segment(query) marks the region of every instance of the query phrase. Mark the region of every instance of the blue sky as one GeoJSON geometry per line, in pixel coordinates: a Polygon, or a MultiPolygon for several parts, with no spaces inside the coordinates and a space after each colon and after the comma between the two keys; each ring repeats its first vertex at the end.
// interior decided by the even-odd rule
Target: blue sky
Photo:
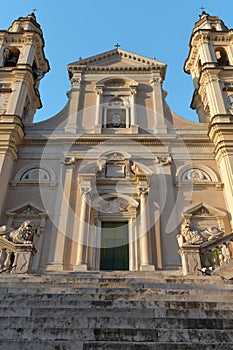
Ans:
{"type": "Polygon", "coordinates": [[[189,46],[189,40],[194,24],[198,19],[201,12],[200,7],[205,7],[207,13],[219,16],[229,28],[233,27],[233,0],[169,0],[165,1],[149,0],[145,1],[133,0],[118,1],[96,0],[83,1],[77,0],[56,1],[48,0],[12,0],[10,1],[2,1],[0,15],[0,29],[7,29],[14,19],[31,13],[33,8],[37,8],[36,15],[44,34],[46,56],[50,63],[51,69],[41,82],[40,89],[43,106],[36,114],[35,121],[44,120],[54,115],[62,109],[67,101],[66,92],[70,89],[70,85],[67,72],[67,64],[76,60],[80,57],[86,57],[112,49],[117,41],[121,44],[121,48],[150,58],[154,57],[168,65],[167,76],[163,87],[168,93],[167,102],[173,110],[185,118],[192,120],[197,120],[196,113],[189,108],[193,91],[192,77],[184,73],[183,66],[188,53],[189,46]]]}

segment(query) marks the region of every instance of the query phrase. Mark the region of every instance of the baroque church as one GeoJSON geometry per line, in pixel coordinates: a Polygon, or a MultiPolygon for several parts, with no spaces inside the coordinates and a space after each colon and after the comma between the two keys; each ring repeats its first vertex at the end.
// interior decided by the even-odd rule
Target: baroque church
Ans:
{"type": "Polygon", "coordinates": [[[36,110],[42,107],[39,89],[40,81],[50,68],[44,53],[44,41],[43,34],[34,14],[19,18],[13,22],[9,29],[0,31],[0,189],[0,227],[1,269],[16,273],[49,273],[101,271],[133,271],[147,273],[159,271],[182,271],[183,275],[196,274],[207,268],[213,270],[229,264],[233,256],[232,240],[233,182],[233,31],[226,26],[222,20],[203,11],[193,28],[189,45],[189,53],[184,65],[185,72],[191,75],[194,86],[191,107],[197,111],[199,123],[187,120],[177,115],[166,103],[166,91],[162,88],[166,75],[166,64],[116,47],[112,50],[67,64],[70,83],[67,103],[59,113],[51,118],[38,123],[33,122],[36,110]]]}

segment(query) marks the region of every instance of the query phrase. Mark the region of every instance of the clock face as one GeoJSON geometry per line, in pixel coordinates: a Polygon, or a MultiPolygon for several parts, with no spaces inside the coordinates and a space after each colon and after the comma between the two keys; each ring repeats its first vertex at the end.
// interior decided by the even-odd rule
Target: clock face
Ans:
{"type": "Polygon", "coordinates": [[[232,94],[228,96],[227,100],[230,107],[233,107],[233,94],[232,94]]]}
{"type": "Polygon", "coordinates": [[[120,127],[121,125],[121,114],[120,112],[116,112],[112,114],[112,123],[113,127],[120,127]]]}

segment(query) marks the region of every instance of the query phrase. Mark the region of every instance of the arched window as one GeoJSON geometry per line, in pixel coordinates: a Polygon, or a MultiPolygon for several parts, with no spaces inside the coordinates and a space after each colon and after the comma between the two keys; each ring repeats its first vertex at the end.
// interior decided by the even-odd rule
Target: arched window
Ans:
{"type": "Polygon", "coordinates": [[[217,48],[215,51],[217,61],[219,66],[227,66],[229,65],[229,61],[228,56],[224,48],[217,48]]]}
{"type": "Polygon", "coordinates": [[[8,47],[4,49],[4,66],[7,67],[15,67],[17,64],[20,53],[19,49],[15,48],[16,47],[12,47],[10,48],[8,47]]]}
{"type": "Polygon", "coordinates": [[[25,171],[22,175],[20,179],[22,181],[37,181],[35,182],[43,181],[41,182],[46,181],[46,182],[51,180],[51,177],[48,171],[44,169],[40,168],[32,168],[32,169],[25,171]]]}

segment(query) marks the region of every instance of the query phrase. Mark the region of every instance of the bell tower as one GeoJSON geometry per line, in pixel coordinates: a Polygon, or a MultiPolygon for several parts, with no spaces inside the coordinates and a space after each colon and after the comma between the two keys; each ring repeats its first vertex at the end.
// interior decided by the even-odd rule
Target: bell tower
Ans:
{"type": "Polygon", "coordinates": [[[14,21],[8,30],[1,30],[0,33],[0,190],[1,194],[0,205],[0,214],[7,189],[13,163],[16,158],[17,160],[18,147],[24,136],[23,125],[32,123],[36,109],[41,108],[42,106],[38,89],[40,80],[49,69],[49,64],[44,54],[44,42],[42,30],[36,20],[34,12],[26,17],[21,17],[14,21]]]}
{"type": "Polygon", "coordinates": [[[34,12],[26,17],[17,19],[10,27],[7,31],[0,31],[0,114],[6,116],[13,115],[19,117],[23,124],[27,124],[32,122],[35,113],[37,109],[42,107],[39,91],[39,81],[49,69],[49,64],[44,55],[44,41],[42,32],[40,26],[37,22],[34,12]]]}
{"type": "Polygon", "coordinates": [[[192,75],[195,90],[192,98],[191,107],[196,110],[199,117],[200,122],[208,123],[208,134],[215,147],[215,158],[219,167],[222,179],[225,185],[224,189],[226,202],[233,221],[233,117],[233,30],[228,28],[218,16],[211,16],[203,10],[199,20],[195,24],[191,37],[189,54],[184,66],[185,72],[192,75]]]}
{"type": "Polygon", "coordinates": [[[197,111],[200,122],[209,122],[214,116],[230,114],[233,112],[233,37],[232,39],[233,31],[228,29],[224,23],[216,16],[211,16],[203,11],[198,22],[196,22],[191,36],[189,54],[184,67],[185,72],[192,75],[195,90],[193,96],[191,107],[197,111]]]}

